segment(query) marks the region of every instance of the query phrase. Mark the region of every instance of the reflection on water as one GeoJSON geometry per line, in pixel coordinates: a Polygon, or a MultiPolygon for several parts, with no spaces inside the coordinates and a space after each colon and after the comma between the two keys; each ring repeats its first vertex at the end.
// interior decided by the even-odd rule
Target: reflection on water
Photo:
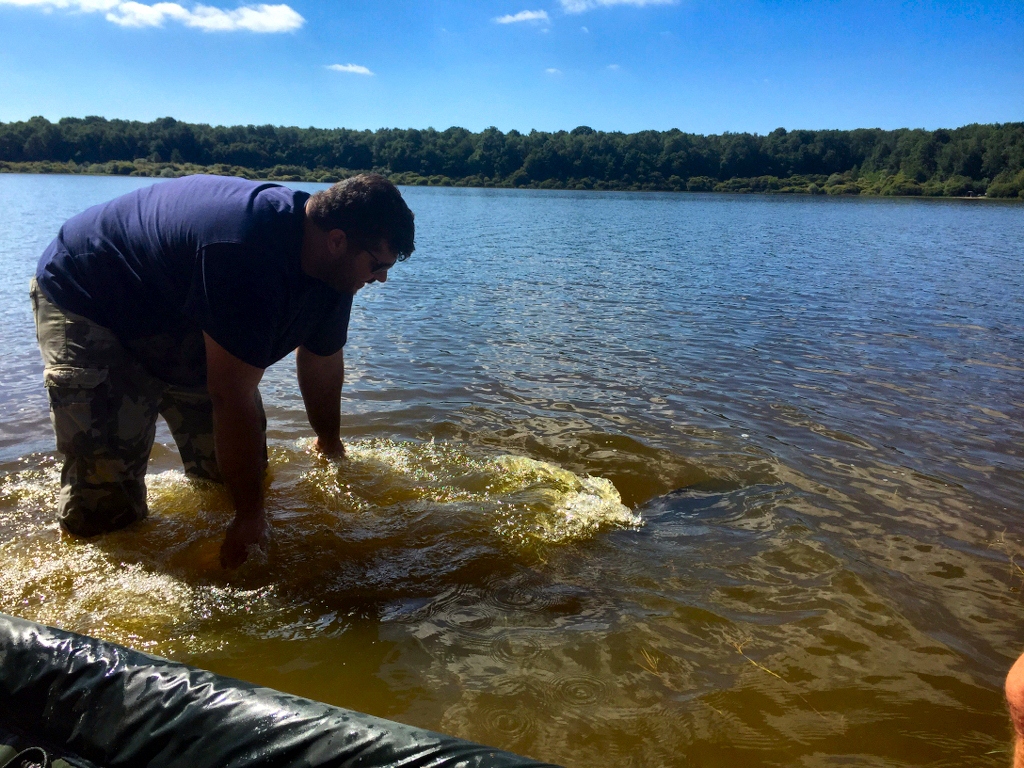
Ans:
{"type": "Polygon", "coordinates": [[[344,432],[350,460],[336,465],[312,455],[291,360],[271,369],[261,385],[270,420],[272,543],[266,559],[228,575],[217,567],[219,541],[232,512],[220,490],[184,481],[169,434],[160,432],[149,475],[152,517],[128,531],[84,542],[61,536],[54,522],[56,472],[25,288],[34,260],[63,218],[145,180],[0,176],[0,345],[0,610],[110,639],[275,688],[462,736],[570,766],[1007,765],[1008,728],[1000,696],[1001,678],[1022,647],[1024,372],[1024,207],[953,202],[419,189],[406,190],[419,227],[418,253],[356,299],[348,348],[344,432]]]}

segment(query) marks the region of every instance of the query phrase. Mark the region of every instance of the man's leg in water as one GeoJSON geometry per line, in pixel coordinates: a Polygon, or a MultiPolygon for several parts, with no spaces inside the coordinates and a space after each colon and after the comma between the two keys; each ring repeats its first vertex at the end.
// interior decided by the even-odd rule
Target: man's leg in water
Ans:
{"type": "Polygon", "coordinates": [[[154,437],[160,385],[133,360],[112,332],[81,316],[60,310],[40,291],[34,278],[30,287],[39,344],[44,364],[44,376],[58,451],[63,455],[59,504],[60,525],[75,535],[90,536],[124,527],[147,516],[145,473],[154,437]]]}

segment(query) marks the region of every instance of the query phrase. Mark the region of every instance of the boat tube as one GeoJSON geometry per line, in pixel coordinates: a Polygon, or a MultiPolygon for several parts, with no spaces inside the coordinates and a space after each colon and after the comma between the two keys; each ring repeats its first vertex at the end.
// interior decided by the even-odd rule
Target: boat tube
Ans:
{"type": "Polygon", "coordinates": [[[235,680],[89,637],[0,614],[0,766],[59,768],[62,762],[77,768],[163,767],[214,768],[278,766],[369,768],[518,768],[550,766],[507,752],[235,680]]]}

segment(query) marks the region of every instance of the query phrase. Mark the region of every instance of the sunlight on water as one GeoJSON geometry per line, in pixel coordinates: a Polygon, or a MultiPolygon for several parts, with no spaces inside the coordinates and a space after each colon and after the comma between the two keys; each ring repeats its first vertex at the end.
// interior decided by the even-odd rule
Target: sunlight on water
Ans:
{"type": "Polygon", "coordinates": [[[500,554],[533,560],[545,546],[584,539],[604,528],[640,526],[640,517],[622,505],[614,486],[602,478],[579,476],[548,463],[514,455],[478,456],[450,444],[373,440],[349,445],[347,460],[335,464],[312,453],[308,442],[273,449],[267,507],[272,517],[272,540],[268,558],[256,558],[231,575],[218,566],[219,544],[232,510],[221,488],[189,481],[177,470],[148,477],[150,518],[128,530],[88,540],[77,540],[63,533],[53,519],[59,475],[56,468],[16,472],[0,482],[0,527],[8,534],[0,552],[5,564],[0,577],[0,610],[155,651],[180,643],[192,651],[218,644],[234,624],[258,633],[284,620],[301,621],[313,600],[338,606],[368,584],[386,585],[401,597],[420,584],[433,588],[447,566],[481,568],[480,559],[500,554]],[[430,551],[442,556],[433,568],[430,551]],[[200,627],[216,618],[217,628],[200,627]]]}
{"type": "MultiPolygon", "coordinates": [[[[439,513],[447,504],[472,504],[486,520],[496,519],[495,530],[508,540],[522,546],[577,540],[591,536],[603,527],[632,527],[640,525],[641,518],[623,505],[615,487],[605,478],[578,475],[549,463],[511,454],[478,459],[449,444],[395,442],[387,440],[377,440],[351,446],[348,453],[352,466],[389,476],[393,482],[388,490],[394,494],[402,487],[412,500],[438,505],[439,513]]],[[[352,498],[348,488],[344,492],[336,485],[339,474],[333,466],[313,470],[306,476],[325,490],[329,488],[339,497],[352,498]]]]}

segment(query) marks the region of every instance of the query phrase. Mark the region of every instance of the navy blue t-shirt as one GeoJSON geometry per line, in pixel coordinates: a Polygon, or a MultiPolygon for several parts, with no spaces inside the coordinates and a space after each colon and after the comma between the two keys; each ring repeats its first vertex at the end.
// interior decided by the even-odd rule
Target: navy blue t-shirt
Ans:
{"type": "Polygon", "coordinates": [[[345,345],[352,298],[301,272],[301,251],[307,194],[269,183],[214,176],[191,176],[139,189],[68,219],[40,259],[36,275],[40,288],[58,307],[84,316],[109,329],[127,343],[163,334],[182,336],[202,330],[239,359],[264,369],[301,345],[318,355],[332,355],[345,345]]]}

